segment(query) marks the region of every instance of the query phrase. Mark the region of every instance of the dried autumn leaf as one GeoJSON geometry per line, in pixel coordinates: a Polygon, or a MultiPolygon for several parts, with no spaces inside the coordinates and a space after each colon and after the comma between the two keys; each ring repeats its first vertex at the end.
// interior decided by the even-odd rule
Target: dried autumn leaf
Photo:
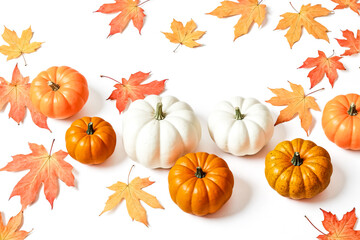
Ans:
{"type": "MultiPolygon", "coordinates": [[[[153,208],[157,208],[164,209],[162,205],[159,202],[156,197],[142,190],[142,188],[148,187],[154,183],[147,178],[141,178],[137,177],[132,180],[129,185],[129,175],[128,178],[128,183],[118,182],[107,188],[111,190],[116,192],[109,197],[106,203],[105,207],[103,211],[100,215],[106,212],[111,210],[119,204],[120,204],[123,199],[125,199],[128,212],[129,216],[134,220],[138,221],[148,226],[147,215],[145,210],[141,204],[140,200],[144,202],[148,205],[153,208]]],[[[131,169],[129,173],[130,176],[131,169]]]]}
{"type": "Polygon", "coordinates": [[[29,81],[29,77],[23,77],[19,70],[17,65],[16,65],[13,72],[12,79],[11,83],[7,82],[4,78],[0,77],[0,110],[4,108],[9,102],[11,106],[10,108],[9,117],[15,120],[19,124],[24,119],[26,112],[26,108],[28,108],[30,112],[33,121],[38,127],[43,128],[50,130],[47,124],[47,117],[39,112],[34,108],[29,96],[30,85],[29,81]]]}
{"type": "Polygon", "coordinates": [[[129,101],[129,100],[134,101],[138,99],[144,99],[145,95],[149,95],[153,94],[157,95],[164,91],[165,86],[165,82],[167,79],[159,81],[155,80],[149,83],[145,84],[140,84],[150,77],[150,73],[144,73],[140,71],[134,74],[131,74],[129,81],[122,77],[122,83],[112,78],[105,76],[101,75],[101,77],[105,77],[113,80],[118,83],[113,86],[116,88],[111,94],[108,99],[112,100],[116,100],[116,106],[120,114],[124,111],[129,101]]]}
{"type": "Polygon", "coordinates": [[[111,28],[108,37],[117,33],[122,33],[125,29],[130,21],[131,19],[135,27],[139,30],[139,34],[141,34],[141,30],[143,26],[145,14],[143,9],[139,7],[139,6],[150,0],[148,0],[143,2],[139,4],[139,0],[115,0],[116,3],[104,4],[95,12],[99,12],[107,14],[111,14],[120,12],[110,23],[111,28]]]}
{"type": "Polygon", "coordinates": [[[272,98],[266,102],[270,103],[275,106],[287,106],[285,109],[281,110],[276,122],[275,125],[292,120],[298,113],[301,123],[302,128],[306,131],[307,135],[309,135],[309,130],[312,120],[312,116],[310,112],[310,108],[317,111],[320,111],[320,109],[314,98],[305,94],[302,86],[289,82],[290,86],[293,91],[292,92],[282,88],[278,89],[269,89],[278,96],[272,98]]]}
{"type": "Polygon", "coordinates": [[[229,1],[225,1],[221,2],[221,6],[218,7],[213,11],[207,14],[216,16],[220,18],[224,18],[232,16],[241,15],[240,19],[234,27],[235,28],[234,32],[235,36],[234,40],[243,35],[248,33],[251,27],[254,22],[260,27],[263,22],[265,18],[266,12],[266,5],[260,4],[258,0],[238,0],[238,2],[229,1]]]}
{"type": "Polygon", "coordinates": [[[15,216],[10,218],[8,224],[4,226],[1,211],[0,214],[0,239],[3,240],[24,240],[28,235],[30,233],[23,230],[19,230],[22,224],[23,220],[23,212],[21,211],[15,216]]]}
{"type": "MultiPolygon", "coordinates": [[[[0,46],[0,52],[3,54],[8,56],[7,59],[8,60],[14,59],[24,55],[25,54],[34,52],[39,48],[40,48],[42,43],[40,42],[34,42],[30,43],[31,38],[32,40],[33,33],[30,26],[27,30],[23,30],[21,37],[19,38],[16,33],[15,31],[12,31],[5,27],[4,34],[3,32],[2,37],[9,45],[10,46],[4,45],[0,46]]],[[[26,66],[26,62],[24,57],[25,64],[26,66]]]]}
{"type": "Polygon", "coordinates": [[[359,15],[360,15],[360,2],[359,4],[358,0],[330,0],[338,4],[334,9],[334,10],[339,9],[349,8],[353,11],[359,15]]]}
{"type": "Polygon", "coordinates": [[[317,39],[323,39],[329,42],[328,36],[327,35],[328,29],[322,25],[318,22],[313,19],[319,17],[330,15],[330,11],[328,9],[324,8],[319,4],[313,6],[310,4],[302,6],[300,12],[292,13],[288,12],[280,16],[284,18],[279,21],[279,23],[275,29],[276,30],[284,30],[289,28],[285,36],[289,42],[291,49],[295,42],[296,42],[300,39],[302,31],[302,26],[306,29],[308,33],[312,35],[317,39]]]}
{"type": "Polygon", "coordinates": [[[348,30],[346,30],[341,32],[343,32],[343,37],[346,39],[336,39],[341,47],[345,47],[350,48],[344,52],[341,56],[351,56],[351,55],[360,53],[360,30],[357,30],[357,36],[355,39],[354,33],[348,30]]]}
{"type": "Polygon", "coordinates": [[[30,170],[16,185],[13,190],[10,197],[16,196],[20,196],[21,199],[22,209],[24,209],[36,200],[36,196],[40,189],[42,182],[44,185],[44,192],[47,199],[53,209],[53,203],[59,192],[58,179],[59,179],[69,186],[74,186],[74,177],[72,173],[73,167],[63,159],[69,154],[61,150],[51,155],[54,140],[50,150],[49,154],[43,145],[39,145],[32,143],[28,143],[32,153],[25,155],[21,154],[13,156],[13,161],[9,162],[4,168],[0,169],[0,171],[8,171],[15,172],[19,171],[30,170]]]}
{"type": "MultiPolygon", "coordinates": [[[[182,23],[173,19],[173,21],[171,24],[171,28],[173,32],[174,33],[161,32],[173,43],[179,43],[178,48],[180,45],[184,45],[191,48],[198,47],[202,45],[200,44],[195,41],[199,39],[207,32],[203,31],[194,31],[197,27],[195,22],[191,19],[190,21],[186,23],[185,28],[182,23]]],[[[177,48],[173,51],[175,52],[177,48]]]]}
{"type": "Polygon", "coordinates": [[[315,86],[324,78],[325,74],[328,78],[330,83],[333,87],[335,81],[338,77],[337,69],[338,70],[346,70],[342,63],[339,61],[342,57],[335,56],[331,57],[326,57],[325,53],[321,51],[318,51],[319,56],[315,58],[307,58],[303,65],[298,68],[311,68],[315,67],[314,69],[309,72],[308,76],[310,79],[312,89],[315,86]]]}

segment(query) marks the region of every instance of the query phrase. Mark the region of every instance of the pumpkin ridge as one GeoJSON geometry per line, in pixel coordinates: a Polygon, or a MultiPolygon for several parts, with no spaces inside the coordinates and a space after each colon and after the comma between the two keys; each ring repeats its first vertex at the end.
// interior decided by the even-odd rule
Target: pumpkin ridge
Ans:
{"type": "Polygon", "coordinates": [[[216,187],[220,189],[223,194],[226,195],[225,190],[220,187],[216,182],[211,179],[207,177],[206,176],[203,180],[207,190],[208,190],[208,188],[207,183],[206,185],[204,180],[207,180],[213,183],[216,187]]]}
{"type": "Polygon", "coordinates": [[[195,171],[196,170],[196,166],[193,161],[188,155],[187,153],[186,155],[181,158],[183,158],[188,159],[186,160],[192,164],[194,169],[191,169],[185,166],[180,164],[175,164],[178,165],[183,166],[191,170],[191,171],[195,171]]]}
{"type": "MultiPolygon", "coordinates": [[[[208,175],[212,176],[211,175],[218,177],[220,177],[226,180],[229,185],[233,185],[234,183],[233,182],[229,182],[229,180],[225,177],[221,175],[217,174],[214,174],[214,173],[210,171],[211,172],[207,172],[207,176],[208,175]]],[[[226,167],[222,167],[222,168],[227,169],[226,167]]]]}
{"type": "MultiPolygon", "coordinates": [[[[292,166],[290,167],[292,171],[291,172],[289,175],[289,183],[288,181],[289,184],[287,196],[290,196],[290,187],[291,179],[292,179],[295,167],[296,166],[292,166]]],[[[283,172],[280,176],[284,173],[285,172],[283,172]]]]}
{"type": "MultiPolygon", "coordinates": [[[[183,137],[179,131],[178,128],[176,128],[172,122],[168,121],[166,121],[169,125],[170,126],[174,129],[174,132],[178,135],[181,140],[182,148],[182,149],[183,154],[186,150],[186,147],[185,146],[183,137]]],[[[165,118],[164,119],[165,121],[165,118]]]]}
{"type": "MultiPolygon", "coordinates": [[[[148,121],[143,123],[141,128],[138,129],[138,131],[136,131],[136,136],[135,134],[134,139],[136,139],[135,144],[136,147],[138,144],[138,138],[139,140],[138,136],[142,131],[144,128],[146,126],[152,122],[153,121],[155,120],[153,118],[149,118],[148,121]]],[[[139,159],[138,154],[137,156],[137,151],[135,151],[135,158],[138,159],[139,159]]]]}
{"type": "MultiPolygon", "coordinates": [[[[281,174],[280,173],[274,182],[274,187],[272,188],[275,188],[279,179],[280,179],[281,175],[289,169],[290,168],[294,168],[294,165],[289,166],[288,168],[284,168],[284,169],[281,173],[281,174]]],[[[292,170],[290,177],[292,175],[293,169],[292,170]]]]}
{"type": "MultiPolygon", "coordinates": [[[[317,179],[319,183],[320,181],[321,185],[321,189],[325,189],[324,187],[324,183],[321,181],[321,177],[320,179],[319,176],[313,171],[314,170],[309,167],[310,166],[304,165],[303,167],[308,169],[308,171],[312,172],[317,179]]],[[[320,163],[319,165],[321,166],[320,163]]]]}
{"type": "MultiPolygon", "coordinates": [[[[353,118],[349,116],[351,115],[349,115],[345,117],[344,118],[341,122],[339,121],[340,122],[338,126],[336,126],[336,128],[334,130],[335,133],[333,137],[334,142],[336,142],[337,137],[336,137],[339,132],[340,131],[338,131],[340,127],[344,124],[345,121],[349,120],[349,118],[353,118]]],[[[347,145],[349,145],[348,143],[347,145]]]]}

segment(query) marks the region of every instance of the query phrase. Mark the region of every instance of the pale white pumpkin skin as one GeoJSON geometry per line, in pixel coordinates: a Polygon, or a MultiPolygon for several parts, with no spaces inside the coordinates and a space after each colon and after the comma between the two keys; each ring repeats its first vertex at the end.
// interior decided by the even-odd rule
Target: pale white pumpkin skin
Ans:
{"type": "Polygon", "coordinates": [[[150,95],[142,100],[137,100],[133,102],[125,113],[122,126],[123,132],[123,143],[125,151],[131,159],[140,163],[149,168],[169,168],[173,166],[178,158],[186,154],[195,150],[201,138],[201,127],[200,123],[192,109],[187,103],[179,101],[177,98],[170,96],[161,97],[156,95],[150,95]],[[163,112],[166,117],[162,120],[155,119],[156,106],[161,101],[163,112]]]}
{"type": "Polygon", "coordinates": [[[271,113],[267,107],[254,98],[233,97],[228,101],[223,101],[216,105],[215,110],[210,115],[208,119],[208,129],[211,137],[218,147],[224,151],[232,154],[238,156],[253,155],[260,151],[270,140],[273,134],[274,128],[274,122],[271,113]],[[236,120],[235,115],[235,108],[238,107],[244,116],[243,120],[236,120]]]}

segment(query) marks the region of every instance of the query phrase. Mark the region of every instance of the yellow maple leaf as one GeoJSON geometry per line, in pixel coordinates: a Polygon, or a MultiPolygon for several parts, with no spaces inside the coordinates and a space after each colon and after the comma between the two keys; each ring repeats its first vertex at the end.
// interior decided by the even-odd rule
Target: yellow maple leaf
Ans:
{"type": "Polygon", "coordinates": [[[216,16],[220,18],[224,18],[237,15],[241,15],[241,17],[237,23],[234,27],[235,28],[234,32],[235,36],[234,40],[243,35],[248,33],[250,28],[254,22],[260,27],[264,20],[266,15],[266,5],[262,4],[257,0],[238,0],[238,2],[226,1],[221,2],[221,6],[218,7],[213,11],[207,14],[216,16]]]}
{"type": "Polygon", "coordinates": [[[176,43],[180,44],[178,46],[174,51],[175,52],[176,50],[180,45],[184,45],[191,48],[197,47],[202,45],[194,41],[199,39],[207,32],[203,31],[195,31],[196,27],[197,29],[196,23],[192,20],[186,23],[185,28],[182,22],[176,21],[174,18],[171,24],[171,28],[173,32],[173,33],[162,32],[172,43],[176,43]]]}
{"type": "MultiPolygon", "coordinates": [[[[10,45],[4,45],[0,46],[0,53],[7,55],[7,60],[9,60],[17,58],[24,55],[25,54],[34,52],[39,48],[41,47],[42,42],[34,42],[30,43],[31,38],[32,40],[33,33],[30,27],[22,32],[20,39],[17,35],[15,31],[12,31],[5,27],[4,33],[2,34],[2,38],[10,45]]],[[[26,62],[24,57],[25,64],[26,66],[26,62]]]]}
{"type": "Polygon", "coordinates": [[[164,209],[162,205],[159,202],[156,197],[142,190],[144,188],[153,184],[154,182],[150,181],[149,178],[142,178],[136,177],[129,183],[129,177],[128,179],[128,183],[118,182],[107,188],[116,192],[109,197],[106,203],[105,207],[103,211],[100,215],[106,212],[111,210],[115,207],[124,199],[126,200],[126,204],[129,216],[134,220],[141,222],[147,226],[148,226],[146,211],[139,201],[141,200],[151,207],[156,208],[164,209]]]}
{"type": "Polygon", "coordinates": [[[23,214],[24,213],[20,212],[15,216],[10,218],[7,225],[4,225],[2,218],[2,214],[0,212],[0,239],[3,240],[24,240],[29,234],[30,233],[23,230],[20,230],[23,220],[23,214]]]}
{"type": "Polygon", "coordinates": [[[328,30],[325,26],[314,20],[313,18],[330,15],[331,11],[323,7],[319,4],[312,6],[310,4],[301,6],[300,12],[292,13],[288,12],[280,16],[284,18],[279,21],[279,23],[275,29],[276,30],[282,30],[289,29],[285,36],[289,42],[291,49],[295,42],[296,42],[300,39],[302,31],[302,26],[306,29],[308,33],[312,35],[317,39],[321,39],[326,40],[328,43],[329,41],[327,34],[328,30]]]}

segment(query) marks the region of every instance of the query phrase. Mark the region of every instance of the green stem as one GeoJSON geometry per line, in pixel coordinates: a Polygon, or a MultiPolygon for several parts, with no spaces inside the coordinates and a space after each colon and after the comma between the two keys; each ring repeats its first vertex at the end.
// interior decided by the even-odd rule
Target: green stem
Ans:
{"type": "Polygon", "coordinates": [[[88,135],[93,135],[95,131],[94,132],[93,126],[93,122],[91,122],[88,124],[88,128],[86,132],[88,135]]]}
{"type": "Polygon", "coordinates": [[[160,102],[158,103],[157,104],[154,118],[157,120],[163,120],[165,117],[165,115],[162,110],[162,103],[160,102]]]}
{"type": "Polygon", "coordinates": [[[60,85],[57,84],[51,81],[48,81],[48,86],[50,86],[51,87],[53,91],[58,91],[60,89],[60,85]]]}
{"type": "Polygon", "coordinates": [[[195,177],[196,176],[198,178],[204,178],[206,175],[205,171],[204,173],[201,167],[199,165],[196,169],[195,177]]]}
{"type": "Polygon", "coordinates": [[[348,114],[351,116],[356,116],[358,113],[358,111],[357,111],[355,103],[351,103],[350,107],[348,111],[348,114]]]}
{"type": "Polygon", "coordinates": [[[240,120],[244,119],[245,115],[241,113],[240,109],[241,108],[237,107],[235,109],[235,118],[236,120],[240,120]]]}
{"type": "Polygon", "coordinates": [[[300,158],[300,156],[299,152],[295,152],[293,157],[291,161],[291,163],[295,166],[301,166],[303,163],[303,159],[300,158]]]}

